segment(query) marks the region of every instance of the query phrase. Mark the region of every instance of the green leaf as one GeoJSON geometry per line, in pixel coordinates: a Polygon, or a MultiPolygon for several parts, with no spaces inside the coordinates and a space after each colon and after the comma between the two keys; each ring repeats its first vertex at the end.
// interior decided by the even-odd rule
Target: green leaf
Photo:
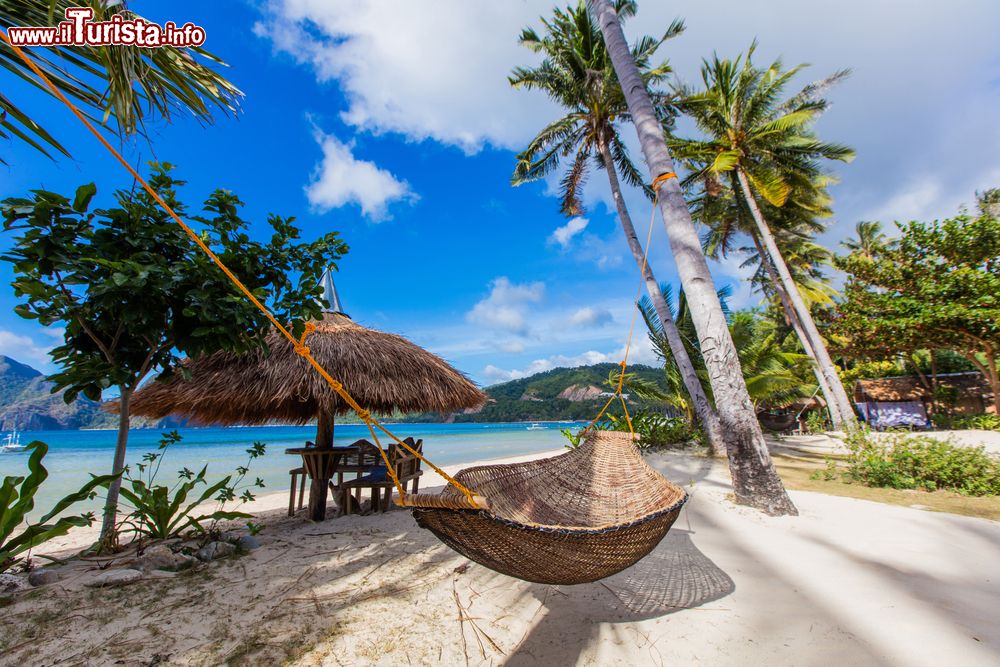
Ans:
{"type": "Polygon", "coordinates": [[[76,194],[72,206],[74,211],[82,213],[86,212],[92,199],[97,191],[95,183],[90,183],[81,186],[76,190],[76,194]]]}

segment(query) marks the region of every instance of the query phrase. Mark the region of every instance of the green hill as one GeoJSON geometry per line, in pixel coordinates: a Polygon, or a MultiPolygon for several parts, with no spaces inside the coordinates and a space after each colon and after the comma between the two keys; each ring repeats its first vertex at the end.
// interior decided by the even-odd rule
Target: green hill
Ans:
{"type": "MultiPolygon", "coordinates": [[[[458,422],[507,422],[530,421],[587,420],[595,416],[608,398],[599,394],[614,390],[607,383],[610,373],[617,370],[617,364],[603,363],[589,366],[553,369],[524,378],[487,387],[484,391],[489,397],[488,404],[478,411],[468,411],[451,415],[424,414],[409,417],[407,421],[438,421],[446,419],[458,422]]],[[[650,382],[662,385],[663,370],[642,365],[629,366],[628,371],[650,382]]],[[[655,407],[630,397],[629,404],[638,407],[655,407]]],[[[656,409],[664,409],[663,405],[656,405],[656,409]]]]}
{"type": "MultiPolygon", "coordinates": [[[[487,387],[488,403],[480,411],[449,414],[396,415],[392,418],[407,421],[438,421],[481,422],[585,420],[594,417],[608,399],[600,393],[613,390],[607,383],[610,372],[618,370],[616,364],[604,363],[590,366],[553,369],[524,378],[487,387]]],[[[61,392],[51,393],[52,385],[41,372],[7,357],[0,356],[0,432],[15,429],[24,431],[90,428],[114,428],[117,424],[117,417],[102,410],[99,403],[81,397],[71,404],[65,404],[61,392]]],[[[629,371],[648,381],[662,385],[662,370],[640,365],[629,366],[629,371]]],[[[142,419],[133,419],[133,427],[171,425],[181,425],[177,419],[149,425],[142,419]]],[[[630,405],[643,406],[643,402],[629,398],[630,405]]],[[[349,416],[338,420],[346,423],[353,421],[349,416]]]]}

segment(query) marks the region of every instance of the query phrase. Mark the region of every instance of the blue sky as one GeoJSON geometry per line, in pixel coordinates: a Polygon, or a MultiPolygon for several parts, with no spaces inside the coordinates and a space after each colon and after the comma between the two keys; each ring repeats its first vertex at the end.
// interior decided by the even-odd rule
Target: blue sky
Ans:
{"type": "MultiPolygon", "coordinates": [[[[307,237],[338,229],[352,247],[336,280],[347,311],[363,324],[407,335],[486,384],[550,367],[620,359],[637,282],[635,269],[609,206],[606,179],[596,171],[587,187],[585,220],[563,220],[551,184],[508,185],[515,151],[558,112],[540,95],[510,90],[505,78],[512,66],[532,63],[533,56],[515,43],[520,27],[536,24],[552,3],[523,0],[504,3],[440,0],[421,3],[221,0],[217,2],[131,2],[132,8],[155,21],[195,22],[207,29],[207,48],[230,64],[229,78],[246,93],[243,113],[206,127],[185,119],[152,124],[151,141],[123,145],[131,162],[160,159],[177,164],[188,202],[199,202],[216,186],[233,190],[246,201],[245,217],[262,223],[269,212],[296,216],[307,237]]],[[[859,220],[949,216],[978,189],[1000,184],[1000,50],[994,37],[1000,6],[990,0],[955,0],[945,13],[939,3],[847,0],[830,6],[775,0],[762,12],[755,3],[644,2],[626,32],[658,33],[675,15],[687,20],[688,31],[663,49],[682,79],[694,82],[700,60],[714,51],[733,56],[758,37],[758,62],[782,55],[787,63],[812,62],[799,84],[849,66],[855,74],[830,94],[835,104],[818,126],[824,137],[855,146],[859,159],[834,169],[843,182],[834,188],[836,216],[824,241],[834,246],[859,220]]],[[[94,180],[103,194],[129,183],[118,167],[56,102],[5,76],[4,92],[45,122],[75,157],[52,162],[17,143],[0,147],[10,167],[0,169],[0,197],[21,196],[35,186],[70,193],[77,185],[94,180]]],[[[9,267],[0,264],[0,353],[46,370],[46,353],[58,335],[14,316],[9,267]]],[[[717,282],[734,286],[737,307],[754,304],[737,257],[713,268],[717,282]]],[[[676,281],[662,224],[656,224],[650,262],[661,280],[676,281]]],[[[644,232],[650,205],[630,192],[633,217],[644,232]]],[[[649,347],[640,344],[635,359],[653,361],[649,347]]],[[[0,249],[9,246],[9,235],[0,235],[0,249]]]]}

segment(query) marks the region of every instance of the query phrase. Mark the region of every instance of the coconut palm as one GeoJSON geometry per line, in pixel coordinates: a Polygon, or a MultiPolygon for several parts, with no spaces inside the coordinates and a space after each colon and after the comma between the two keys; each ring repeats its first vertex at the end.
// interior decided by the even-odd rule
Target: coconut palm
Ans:
{"type": "MultiPolygon", "coordinates": [[[[596,167],[606,172],[623,231],[675,353],[682,377],[713,451],[720,453],[724,450],[723,437],[717,414],[702,390],[693,366],[675,329],[652,269],[644,259],[644,252],[623,197],[621,182],[651,193],[631,159],[619,133],[620,124],[630,122],[629,112],[599,31],[582,2],[575,7],[555,10],[551,19],[543,19],[544,36],[529,27],[521,33],[520,44],[545,57],[538,67],[517,67],[510,78],[511,85],[518,88],[541,90],[567,110],[566,114],[546,126],[518,156],[512,182],[517,185],[543,178],[567,161],[568,168],[561,181],[561,212],[569,217],[582,214],[581,190],[591,169],[596,167]]],[[[681,22],[673,22],[661,37],[640,37],[631,52],[641,70],[643,81],[650,87],[662,82],[670,71],[668,64],[650,65],[651,59],[661,44],[684,30],[681,22]]],[[[661,125],[669,122],[673,111],[664,94],[656,93],[661,125]]],[[[634,0],[616,0],[615,7],[622,17],[632,16],[637,8],[634,0]]]]}
{"type": "MultiPolygon", "coordinates": [[[[809,359],[806,355],[787,349],[781,333],[774,323],[751,312],[743,311],[730,313],[726,302],[732,291],[727,287],[717,291],[724,309],[750,397],[756,407],[783,407],[809,395],[814,389],[802,377],[809,365],[809,359]]],[[[647,297],[640,301],[639,307],[655,352],[663,360],[666,388],[653,397],[646,389],[626,383],[630,391],[642,397],[660,400],[680,410],[685,410],[688,404],[684,389],[676,380],[678,375],[671,351],[667,344],[656,312],[647,297]]],[[[678,294],[676,310],[673,306],[670,286],[665,284],[660,287],[671,306],[672,313],[707,393],[711,391],[707,373],[702,359],[686,297],[682,289],[678,294]]]]}
{"type": "Polygon", "coordinates": [[[691,306],[692,318],[711,383],[721,424],[726,434],[726,442],[735,499],[770,514],[793,514],[797,512],[775,470],[741,372],[738,358],[699,238],[679,184],[672,176],[675,169],[665,138],[661,122],[625,37],[618,16],[609,0],[588,0],[590,11],[601,31],[621,88],[651,176],[657,179],[657,197],[681,282],[691,306]]]}
{"type": "Polygon", "coordinates": [[[849,238],[840,244],[851,253],[859,255],[871,260],[890,243],[883,232],[881,223],[876,221],[862,221],[857,223],[855,228],[856,238],[849,238]]]}
{"type": "MultiPolygon", "coordinates": [[[[703,246],[708,256],[717,259],[728,257],[732,253],[741,253],[747,256],[741,267],[756,266],[752,284],[770,298],[777,298],[787,323],[796,334],[804,351],[812,361],[815,378],[826,400],[832,423],[840,425],[844,423],[836,396],[822,371],[811,342],[801,324],[775,267],[765,250],[749,210],[736,190],[719,179],[717,174],[706,171],[701,182],[691,176],[685,180],[694,219],[709,228],[703,238],[703,246]],[[742,247],[741,242],[744,237],[750,237],[752,247],[742,247]]],[[[808,305],[830,305],[834,292],[821,270],[830,260],[830,252],[810,240],[827,228],[818,220],[832,214],[829,205],[831,200],[826,193],[826,185],[831,179],[820,175],[808,190],[787,200],[784,206],[778,207],[762,202],[767,217],[777,234],[776,238],[799,292],[808,305]]]]}
{"type": "MultiPolygon", "coordinates": [[[[77,105],[97,124],[116,131],[124,136],[143,132],[146,118],[156,116],[169,120],[174,113],[191,114],[201,122],[211,122],[215,111],[235,115],[242,92],[220,74],[196,59],[222,66],[226,64],[201,48],[179,49],[171,47],[148,49],[131,46],[66,46],[25,49],[29,56],[64,95],[77,105]]],[[[138,17],[121,2],[66,0],[18,0],[0,3],[0,26],[5,30],[12,26],[40,27],[53,25],[62,19],[66,7],[92,6],[95,21],[109,20],[115,15],[130,19],[138,17]]],[[[69,157],[69,152],[44,126],[39,118],[32,118],[6,94],[0,92],[0,140],[15,137],[50,157],[55,151],[69,157]]],[[[0,42],[0,66],[39,89],[50,93],[6,42],[0,42]]]]}
{"type": "Polygon", "coordinates": [[[820,141],[811,129],[812,122],[830,105],[821,95],[824,90],[848,75],[846,69],[809,86],[785,101],[781,101],[785,87],[804,66],[787,69],[777,60],[764,70],[753,65],[754,43],[746,55],[735,60],[721,59],[717,56],[705,61],[702,68],[703,90],[697,92],[687,87],[680,87],[681,108],[691,116],[705,136],[701,139],[675,140],[670,145],[692,171],[686,183],[725,181],[746,208],[755,230],[754,239],[762,248],[775,275],[775,288],[783,292],[803,336],[803,348],[811,348],[830,392],[838,427],[849,428],[857,424],[853,408],[808,308],[783,257],[774,232],[764,214],[765,207],[782,208],[789,205],[807,210],[821,199],[816,193],[821,187],[820,160],[850,161],[855,153],[847,146],[820,141]]]}

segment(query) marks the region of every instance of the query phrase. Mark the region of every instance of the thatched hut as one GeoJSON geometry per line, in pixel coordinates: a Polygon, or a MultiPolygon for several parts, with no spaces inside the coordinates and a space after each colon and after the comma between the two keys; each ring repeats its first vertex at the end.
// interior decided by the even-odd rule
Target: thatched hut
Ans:
{"type": "MultiPolygon", "coordinates": [[[[251,425],[273,423],[303,424],[317,419],[316,447],[332,447],[334,418],[350,409],[282,335],[274,330],[267,335],[267,347],[241,354],[219,352],[183,362],[188,379],[177,373],[166,381],[149,383],[134,394],[130,403],[132,414],[157,419],[171,415],[183,417],[196,424],[251,425]]],[[[446,412],[482,406],[486,396],[465,376],[442,359],[398,335],[360,326],[344,313],[329,270],[323,275],[325,311],[306,341],[314,357],[364,409],[374,413],[429,411],[446,412]]]]}
{"type": "MultiPolygon", "coordinates": [[[[934,393],[931,388],[936,379],[911,376],[859,380],[854,387],[854,399],[872,426],[877,428],[903,425],[920,426],[927,423],[929,410],[934,402],[934,393]]],[[[953,414],[978,414],[988,410],[992,402],[992,392],[982,375],[977,372],[937,374],[936,381],[939,391],[944,390],[951,396],[952,404],[945,406],[953,414]]]]}

